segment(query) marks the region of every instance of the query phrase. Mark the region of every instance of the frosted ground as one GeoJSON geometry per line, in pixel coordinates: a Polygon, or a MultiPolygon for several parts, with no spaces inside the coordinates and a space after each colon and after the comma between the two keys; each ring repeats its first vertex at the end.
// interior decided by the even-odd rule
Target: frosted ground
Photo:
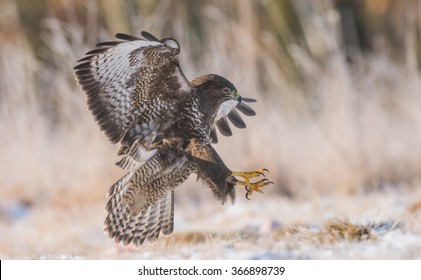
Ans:
{"type": "Polygon", "coordinates": [[[167,237],[161,237],[153,244],[144,244],[141,248],[125,247],[115,244],[102,233],[103,209],[105,199],[98,198],[95,202],[84,203],[74,206],[69,192],[67,198],[55,197],[50,202],[26,207],[2,202],[0,236],[0,258],[5,259],[182,259],[419,259],[421,255],[421,228],[419,224],[421,213],[420,191],[390,189],[385,191],[354,195],[329,195],[312,199],[291,199],[283,197],[255,196],[251,202],[239,196],[236,204],[222,206],[211,199],[209,191],[205,189],[193,200],[179,198],[196,186],[185,186],[177,192],[174,233],[167,237]]]}

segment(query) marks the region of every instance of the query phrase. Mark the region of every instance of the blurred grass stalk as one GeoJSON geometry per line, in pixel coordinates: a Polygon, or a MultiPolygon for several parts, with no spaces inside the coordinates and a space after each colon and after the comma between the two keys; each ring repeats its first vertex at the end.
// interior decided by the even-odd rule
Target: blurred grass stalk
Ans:
{"type": "MultiPolygon", "coordinates": [[[[54,192],[90,192],[92,196],[101,195],[121,173],[112,165],[115,150],[108,144],[84,106],[84,97],[73,79],[72,68],[76,60],[93,47],[93,41],[107,39],[118,31],[139,34],[141,30],[149,30],[159,37],[174,36],[182,45],[181,64],[189,79],[208,72],[220,73],[233,81],[244,95],[259,99],[256,118],[247,119],[248,130],[235,131],[235,136],[216,145],[232,169],[264,167],[271,169],[271,177],[277,184],[275,190],[292,195],[312,195],[335,191],[349,192],[385,185],[418,182],[421,168],[421,87],[418,67],[420,44],[420,6],[418,1],[405,1],[402,23],[404,60],[392,55],[391,48],[381,37],[374,39],[370,51],[363,52],[355,21],[347,21],[344,29],[345,14],[352,19],[356,10],[342,13],[338,5],[354,1],[221,1],[151,1],[147,0],[119,1],[53,1],[56,15],[42,21],[40,35],[44,46],[35,48],[29,38],[34,36],[23,29],[17,13],[28,2],[2,0],[0,5],[8,5],[9,21],[1,22],[0,53],[0,138],[1,156],[0,193],[2,197],[39,195],[54,192]],[[348,30],[354,44],[345,44],[348,30]]],[[[372,0],[364,4],[377,4],[372,0]]],[[[382,1],[391,6],[391,1],[382,1]]]]}

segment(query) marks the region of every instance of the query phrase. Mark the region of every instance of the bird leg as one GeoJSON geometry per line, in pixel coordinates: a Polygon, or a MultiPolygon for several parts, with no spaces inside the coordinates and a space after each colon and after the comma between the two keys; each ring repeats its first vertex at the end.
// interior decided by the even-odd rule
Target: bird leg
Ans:
{"type": "Polygon", "coordinates": [[[245,187],[246,193],[245,195],[248,200],[251,194],[252,196],[253,191],[258,192],[263,194],[261,188],[270,184],[274,183],[265,178],[260,180],[256,182],[250,182],[250,179],[260,176],[265,176],[264,172],[270,172],[266,169],[258,169],[260,170],[245,172],[237,172],[235,171],[230,175],[244,178],[244,181],[239,180],[234,177],[232,177],[233,179],[233,183],[237,185],[241,185],[245,187]]]}

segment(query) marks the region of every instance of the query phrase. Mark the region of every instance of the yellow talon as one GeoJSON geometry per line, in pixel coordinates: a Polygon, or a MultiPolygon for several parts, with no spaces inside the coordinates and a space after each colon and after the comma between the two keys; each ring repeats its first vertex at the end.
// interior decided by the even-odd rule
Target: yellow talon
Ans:
{"type": "Polygon", "coordinates": [[[252,178],[257,177],[261,175],[265,176],[264,173],[265,172],[269,172],[268,169],[264,168],[265,169],[260,169],[255,171],[241,172],[236,171],[232,172],[233,177],[234,176],[237,176],[247,178],[252,178]]]}
{"type": "Polygon", "coordinates": [[[261,188],[270,184],[273,184],[273,182],[272,182],[267,179],[263,179],[259,181],[254,183],[251,183],[249,187],[246,188],[247,191],[245,196],[246,196],[247,199],[249,199],[249,196],[252,195],[253,191],[258,192],[263,194],[263,192],[261,189],[261,188]]]}
{"type": "Polygon", "coordinates": [[[246,191],[246,198],[249,199],[249,196],[254,192],[252,191],[256,192],[263,193],[261,189],[261,188],[270,184],[274,183],[265,178],[257,182],[250,182],[250,179],[253,178],[260,176],[265,176],[264,172],[270,172],[266,169],[259,169],[259,170],[247,172],[232,172],[232,175],[235,176],[244,178],[244,181],[243,181],[236,179],[235,183],[238,185],[242,185],[245,187],[246,191]]]}

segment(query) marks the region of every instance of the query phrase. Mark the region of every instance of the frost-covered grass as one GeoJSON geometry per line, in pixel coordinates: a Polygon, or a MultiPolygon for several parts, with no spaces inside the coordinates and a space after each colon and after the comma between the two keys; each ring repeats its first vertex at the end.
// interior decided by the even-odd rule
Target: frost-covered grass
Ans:
{"type": "MultiPolygon", "coordinates": [[[[1,209],[3,217],[1,226],[0,257],[8,259],[55,259],[59,258],[86,259],[417,259],[421,258],[420,191],[405,189],[398,191],[390,189],[385,191],[355,195],[335,195],[319,196],[312,200],[291,199],[285,198],[256,197],[249,201],[240,197],[237,204],[222,206],[210,200],[210,193],[199,195],[200,203],[187,203],[179,201],[176,203],[175,230],[173,234],[166,237],[162,236],[153,244],[146,243],[139,249],[114,244],[102,232],[103,210],[103,201],[78,203],[76,207],[53,204],[34,205],[25,215],[4,220],[11,208],[1,209]]],[[[177,198],[196,187],[190,184],[177,192],[177,198]]]]}
{"type": "MultiPolygon", "coordinates": [[[[209,44],[188,44],[200,39],[183,31],[182,21],[175,21],[172,34],[155,34],[159,37],[171,35],[180,41],[182,68],[190,79],[207,72],[219,73],[232,80],[242,94],[260,100],[255,106],[257,117],[244,117],[248,127],[244,130],[234,129],[234,137],[222,138],[216,148],[228,166],[234,170],[250,170],[264,167],[270,169],[269,178],[276,184],[265,189],[265,195],[253,194],[251,202],[244,199],[244,190],[239,187],[236,204],[222,206],[214,200],[208,188],[192,178],[176,191],[175,233],[137,249],[116,245],[102,233],[106,190],[124,173],[113,165],[117,148],[109,144],[86,109],[83,93],[77,87],[72,75],[72,68],[76,60],[93,47],[92,38],[88,40],[83,27],[74,22],[70,24],[53,19],[46,20],[42,36],[50,47],[36,53],[23,32],[6,39],[1,37],[0,54],[0,258],[5,258],[164,259],[170,258],[293,259],[412,259],[421,257],[421,198],[420,194],[421,146],[421,80],[417,69],[411,63],[392,60],[384,49],[378,49],[369,54],[357,54],[352,65],[347,63],[337,38],[337,17],[332,10],[321,11],[307,22],[324,55],[315,58],[303,47],[290,42],[285,50],[276,39],[276,35],[266,30],[256,31],[250,21],[253,17],[252,6],[244,5],[235,17],[229,17],[219,6],[208,4],[203,11],[206,15],[202,35],[209,44]],[[294,80],[285,73],[285,55],[290,56],[295,69],[300,71],[301,79],[294,80]],[[194,48],[202,47],[199,57],[194,48]]],[[[138,26],[155,26],[154,32],[164,31],[158,15],[136,20],[138,26]]],[[[108,39],[105,30],[97,30],[98,38],[108,39]]]]}

